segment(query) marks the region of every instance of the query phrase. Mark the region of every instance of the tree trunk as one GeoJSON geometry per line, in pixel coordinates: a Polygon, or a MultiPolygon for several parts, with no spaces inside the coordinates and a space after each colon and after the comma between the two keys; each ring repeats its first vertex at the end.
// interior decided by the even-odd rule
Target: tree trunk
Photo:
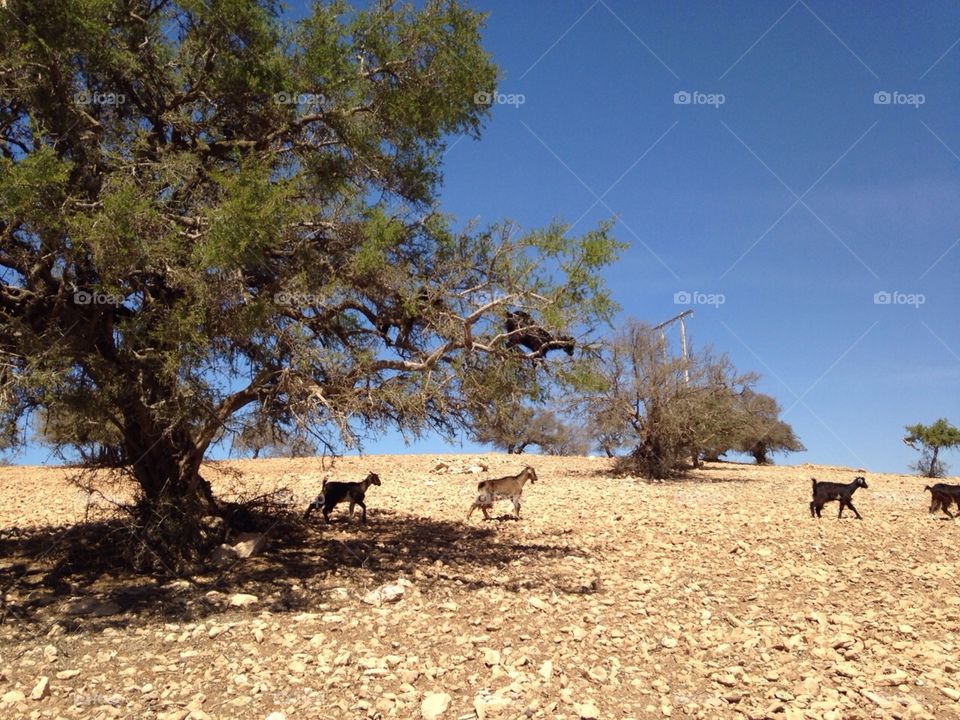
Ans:
{"type": "Polygon", "coordinates": [[[939,447],[937,446],[933,446],[930,464],[926,477],[933,478],[937,476],[937,462],[939,447]]]}
{"type": "Polygon", "coordinates": [[[209,483],[200,476],[199,467],[202,454],[185,428],[164,432],[157,427],[142,423],[128,425],[125,432],[125,448],[132,462],[131,470],[141,490],[137,506],[136,550],[133,560],[137,566],[174,574],[182,574],[206,549],[202,518],[212,513],[219,514],[209,483]]]}
{"type": "Polygon", "coordinates": [[[756,444],[751,451],[757,465],[764,465],[768,464],[767,447],[761,444],[756,444]]]}

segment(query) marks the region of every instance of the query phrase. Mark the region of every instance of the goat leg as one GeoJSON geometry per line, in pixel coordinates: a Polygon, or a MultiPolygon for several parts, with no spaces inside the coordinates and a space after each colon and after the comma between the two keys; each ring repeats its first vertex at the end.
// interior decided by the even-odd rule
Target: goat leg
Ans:
{"type": "Polygon", "coordinates": [[[842,517],[843,510],[845,506],[845,502],[842,498],[839,501],[839,508],[838,519],[841,519],[842,517]]]}
{"type": "Polygon", "coordinates": [[[846,504],[855,514],[856,519],[861,520],[862,520],[862,518],[859,513],[853,505],[851,501],[848,500],[846,504]]]}
{"type": "MultiPolygon", "coordinates": [[[[366,513],[366,508],[365,504],[362,500],[358,500],[357,503],[362,509],[362,517],[361,521],[365,524],[367,520],[366,513]]],[[[352,517],[352,511],[351,514],[352,517]]]]}

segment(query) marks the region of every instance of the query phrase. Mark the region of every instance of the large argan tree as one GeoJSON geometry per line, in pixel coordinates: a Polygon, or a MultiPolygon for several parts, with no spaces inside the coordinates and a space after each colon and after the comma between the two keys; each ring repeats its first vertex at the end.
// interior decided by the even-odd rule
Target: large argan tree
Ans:
{"type": "Polygon", "coordinates": [[[489,108],[475,101],[494,87],[498,73],[479,43],[482,18],[450,1],[429,0],[419,9],[384,1],[359,12],[339,2],[317,2],[302,21],[286,21],[274,0],[5,0],[0,9],[0,420],[11,440],[24,437],[24,424],[40,412],[108,428],[140,489],[141,537],[174,563],[194,555],[202,516],[216,503],[198,472],[210,445],[247,427],[275,426],[337,447],[390,426],[415,434],[431,428],[450,433],[469,425],[474,412],[497,402],[501,379],[552,371],[551,383],[578,378],[577,358],[551,352],[550,342],[532,352],[513,342],[504,328],[507,310],[523,310],[553,334],[584,332],[611,310],[597,273],[618,252],[605,227],[574,238],[559,224],[525,234],[512,225],[458,227],[436,209],[442,152],[458,134],[476,135],[489,108]]]}

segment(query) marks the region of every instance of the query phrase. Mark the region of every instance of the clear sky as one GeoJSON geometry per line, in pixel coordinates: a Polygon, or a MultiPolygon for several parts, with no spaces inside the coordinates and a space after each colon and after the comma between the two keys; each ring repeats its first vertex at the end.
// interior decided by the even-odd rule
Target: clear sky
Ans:
{"type": "MultiPolygon", "coordinates": [[[[687,330],[694,343],[727,352],[739,369],[762,373],[758,389],[777,397],[808,451],[790,455],[783,461],[850,465],[872,471],[904,471],[917,454],[901,443],[904,425],[944,417],[960,423],[960,324],[955,313],[960,297],[960,5],[955,2],[836,2],[817,0],[638,2],[619,0],[473,0],[468,4],[489,14],[484,44],[503,72],[497,103],[480,141],[454,137],[445,158],[444,209],[462,220],[496,221],[507,217],[531,228],[559,218],[576,223],[575,233],[615,216],[615,234],[632,245],[606,276],[624,316],[655,323],[693,306],[687,330]],[[676,304],[677,293],[687,293],[694,302],[676,304]]],[[[458,452],[432,438],[408,446],[394,436],[367,443],[366,452],[458,452]]],[[[960,469],[960,453],[950,453],[945,460],[960,469]]],[[[294,1],[292,16],[304,10],[294,1]]]]}
{"type": "MultiPolygon", "coordinates": [[[[563,217],[582,231],[605,218],[618,217],[615,234],[632,246],[606,276],[624,315],[656,323],[689,306],[696,310],[687,327],[694,341],[728,353],[739,368],[763,373],[758,389],[776,396],[808,450],[783,461],[851,465],[873,471],[904,471],[917,454],[902,444],[904,424],[946,418],[960,423],[960,282],[960,6],[955,2],[831,2],[824,0],[748,2],[634,2],[626,0],[475,0],[470,5],[489,13],[485,44],[504,74],[493,116],[480,141],[455,140],[446,156],[445,207],[460,218],[513,219],[530,228],[563,217]],[[699,304],[674,304],[677,292],[688,292],[699,304]]],[[[403,443],[390,439],[367,446],[371,452],[401,449],[403,443]]],[[[410,447],[420,452],[438,448],[428,441],[410,447]]],[[[960,453],[945,459],[960,469],[960,453]]]]}

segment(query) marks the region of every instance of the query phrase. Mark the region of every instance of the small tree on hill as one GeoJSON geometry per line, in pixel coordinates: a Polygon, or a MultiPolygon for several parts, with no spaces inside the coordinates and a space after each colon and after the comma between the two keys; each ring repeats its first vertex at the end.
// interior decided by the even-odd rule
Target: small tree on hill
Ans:
{"type": "Polygon", "coordinates": [[[512,454],[521,454],[531,446],[538,447],[543,453],[553,455],[585,455],[589,450],[589,440],[575,428],[561,420],[552,410],[534,408],[521,404],[502,406],[495,411],[478,420],[474,434],[475,441],[491,445],[512,454]]]}
{"type": "Polygon", "coordinates": [[[929,426],[920,424],[906,426],[907,435],[903,439],[904,443],[921,453],[919,460],[911,466],[920,476],[933,478],[944,477],[948,466],[939,459],[940,450],[947,450],[960,446],[960,429],[953,426],[945,419],[941,418],[929,426]]]}
{"type": "Polygon", "coordinates": [[[618,425],[623,428],[624,445],[633,448],[619,463],[621,469],[656,478],[670,477],[681,473],[706,450],[715,446],[731,433],[730,394],[741,391],[756,380],[753,374],[738,374],[725,356],[715,357],[708,351],[693,354],[687,359],[668,357],[658,333],[645,324],[629,321],[623,331],[612,339],[602,365],[604,388],[585,397],[583,405],[593,427],[618,425]]]}
{"type": "Polygon", "coordinates": [[[741,426],[735,434],[735,442],[731,449],[752,455],[758,465],[771,463],[770,455],[788,452],[801,452],[806,450],[790,425],[779,418],[781,408],[778,402],[771,396],[747,389],[737,397],[737,405],[743,421],[741,426]]]}

